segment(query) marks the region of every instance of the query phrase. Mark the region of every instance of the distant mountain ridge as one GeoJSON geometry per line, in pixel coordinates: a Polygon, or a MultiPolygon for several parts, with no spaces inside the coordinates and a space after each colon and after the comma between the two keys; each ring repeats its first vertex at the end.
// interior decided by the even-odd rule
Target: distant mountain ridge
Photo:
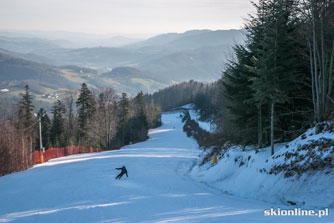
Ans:
{"type": "MultiPolygon", "coordinates": [[[[105,35],[89,34],[84,33],[66,32],[57,31],[53,32],[41,31],[12,31],[0,30],[0,36],[6,40],[13,41],[14,39],[19,40],[17,43],[34,40],[38,42],[47,46],[49,44],[54,45],[58,47],[65,48],[75,48],[96,47],[100,46],[111,47],[121,47],[126,45],[135,43],[143,40],[143,38],[139,38],[127,37],[120,35],[113,35],[109,34],[105,35]]],[[[4,46],[0,39],[0,48],[9,49],[4,46]]],[[[24,47],[29,47],[28,45],[24,47]]]]}
{"type": "MultiPolygon", "coordinates": [[[[77,48],[64,48],[59,42],[65,41],[61,44],[70,44],[65,40],[53,40],[40,38],[13,36],[0,36],[0,87],[5,88],[10,87],[11,94],[16,95],[11,91],[18,92],[26,82],[32,84],[32,90],[39,94],[62,91],[69,89],[73,90],[78,89],[81,83],[85,82],[92,88],[99,89],[103,87],[112,86],[119,92],[126,92],[134,96],[138,91],[151,92],[175,83],[191,80],[203,81],[207,82],[217,80],[220,76],[224,65],[234,44],[243,44],[244,30],[192,30],[182,33],[167,33],[121,47],[108,47],[104,46],[77,48]]],[[[114,37],[121,41],[122,37],[114,37]]]]}
{"type": "Polygon", "coordinates": [[[52,78],[54,81],[58,79],[57,75],[61,74],[54,67],[44,64],[34,62],[24,59],[13,57],[0,52],[0,81],[16,81],[29,80],[29,79],[33,80],[37,79],[42,80],[46,78],[52,78]]]}
{"type": "Polygon", "coordinates": [[[0,48],[20,53],[31,53],[32,51],[44,49],[55,49],[60,48],[60,46],[53,42],[48,40],[37,38],[17,37],[12,37],[0,36],[0,48]]]}
{"type": "Polygon", "coordinates": [[[218,30],[214,31],[208,30],[193,30],[183,33],[174,33],[162,34],[151,38],[133,45],[134,47],[139,48],[147,46],[166,46],[163,48],[169,48],[171,47],[181,49],[194,49],[199,48],[204,46],[221,45],[229,45],[242,42],[244,35],[242,30],[218,30]]]}

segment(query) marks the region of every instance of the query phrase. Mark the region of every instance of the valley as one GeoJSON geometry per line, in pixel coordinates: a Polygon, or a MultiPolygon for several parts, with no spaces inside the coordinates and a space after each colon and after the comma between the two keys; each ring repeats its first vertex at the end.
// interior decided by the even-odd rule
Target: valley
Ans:
{"type": "MultiPolygon", "coordinates": [[[[65,48],[70,44],[65,45],[59,40],[46,39],[34,37],[19,37],[3,36],[9,33],[0,32],[0,89],[8,89],[10,92],[0,92],[0,99],[18,97],[26,83],[30,86],[33,96],[42,103],[54,102],[54,98],[48,99],[46,95],[51,93],[63,96],[67,90],[76,91],[83,82],[87,83],[90,88],[97,90],[111,85],[119,94],[123,92],[133,96],[139,92],[150,93],[179,82],[190,80],[194,80],[208,82],[217,80],[234,44],[242,42],[244,33],[240,30],[194,30],[183,33],[175,33],[163,34],[141,41],[135,42],[123,41],[125,45],[116,44],[107,46],[101,46],[77,48],[65,48]]],[[[90,41],[87,45],[92,46],[90,41]]]]}

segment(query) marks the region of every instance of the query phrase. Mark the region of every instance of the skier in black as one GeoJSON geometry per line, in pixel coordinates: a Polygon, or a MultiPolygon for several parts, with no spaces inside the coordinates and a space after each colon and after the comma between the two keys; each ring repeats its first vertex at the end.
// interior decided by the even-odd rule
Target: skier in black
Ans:
{"type": "Polygon", "coordinates": [[[128,178],[128,175],[127,170],[125,166],[121,167],[123,168],[116,168],[114,169],[121,170],[121,173],[114,178],[117,179],[121,179],[121,178],[125,173],[128,178]]]}

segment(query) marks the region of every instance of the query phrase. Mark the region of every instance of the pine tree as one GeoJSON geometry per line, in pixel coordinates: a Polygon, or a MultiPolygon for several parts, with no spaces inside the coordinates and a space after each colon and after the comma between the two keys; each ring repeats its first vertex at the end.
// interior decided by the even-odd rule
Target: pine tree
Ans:
{"type": "Polygon", "coordinates": [[[298,82],[300,79],[300,71],[298,67],[294,50],[296,42],[291,37],[296,28],[295,18],[292,16],[295,9],[295,1],[291,0],[278,0],[276,1],[261,1],[266,5],[264,14],[265,16],[263,24],[265,28],[263,31],[263,39],[260,41],[261,47],[256,48],[258,53],[255,54],[254,65],[256,69],[256,77],[249,77],[252,82],[251,87],[254,91],[253,97],[257,104],[266,105],[270,108],[270,134],[272,153],[274,155],[274,140],[275,124],[277,121],[275,111],[276,105],[285,104],[292,102],[290,91],[297,92],[301,86],[298,82]]]}
{"type": "Polygon", "coordinates": [[[120,111],[119,116],[119,124],[121,127],[125,125],[128,121],[130,117],[130,105],[129,100],[126,93],[122,93],[122,96],[120,101],[119,104],[120,111]]]}
{"type": "Polygon", "coordinates": [[[78,120],[79,124],[78,137],[78,141],[82,143],[86,140],[87,135],[88,125],[87,127],[89,121],[93,116],[96,110],[95,105],[95,99],[91,91],[90,91],[85,83],[84,82],[81,86],[79,97],[76,103],[78,112],[78,120]]]}
{"type": "Polygon", "coordinates": [[[256,8],[257,12],[254,16],[250,14],[250,18],[246,26],[246,37],[247,37],[245,46],[235,46],[234,50],[236,61],[229,64],[224,74],[222,84],[223,82],[224,87],[222,91],[229,101],[227,108],[230,112],[232,117],[232,122],[236,124],[238,131],[244,134],[238,134],[242,143],[249,144],[247,143],[255,144],[257,139],[258,148],[263,146],[264,125],[266,121],[264,117],[266,112],[266,105],[261,102],[255,100],[253,96],[256,91],[251,87],[252,83],[252,79],[258,77],[257,67],[255,63],[257,59],[262,56],[262,43],[264,36],[265,27],[264,25],[267,14],[266,15],[267,1],[265,0],[260,0],[258,4],[253,3],[253,6],[256,8]]]}
{"type": "MultiPolygon", "coordinates": [[[[137,123],[135,127],[139,128],[138,131],[139,132],[141,133],[141,136],[139,136],[140,140],[145,140],[149,126],[147,115],[147,107],[143,92],[139,92],[135,98],[134,99],[135,103],[137,107],[136,115],[137,123]]],[[[134,131],[133,129],[132,131],[134,131]]]]}
{"type": "Polygon", "coordinates": [[[22,95],[22,97],[18,105],[18,114],[19,126],[22,128],[29,128],[32,126],[33,122],[33,114],[34,106],[32,103],[32,96],[30,92],[29,91],[29,87],[27,84],[25,87],[25,91],[22,95]]]}
{"type": "Polygon", "coordinates": [[[66,112],[66,109],[64,104],[59,100],[57,100],[54,104],[52,108],[53,118],[51,132],[51,137],[50,135],[52,145],[57,147],[62,146],[66,146],[67,143],[65,137],[65,124],[64,126],[65,121],[63,116],[66,112]]]}
{"type": "Polygon", "coordinates": [[[151,128],[155,128],[161,125],[161,110],[160,106],[152,103],[148,105],[148,111],[146,117],[147,115],[148,127],[151,128]]]}
{"type": "Polygon", "coordinates": [[[75,125],[74,108],[73,108],[75,101],[76,93],[73,91],[66,91],[64,99],[63,98],[64,102],[67,112],[66,129],[66,134],[69,139],[71,145],[75,140],[75,125]]]}
{"type": "Polygon", "coordinates": [[[126,93],[122,93],[122,95],[121,99],[119,103],[119,116],[118,133],[118,137],[121,142],[120,143],[124,145],[124,144],[128,144],[130,141],[129,137],[128,136],[127,131],[131,129],[129,129],[127,128],[129,123],[130,115],[130,103],[126,93]]]}
{"type": "Polygon", "coordinates": [[[137,106],[137,113],[141,115],[146,115],[146,103],[143,92],[142,91],[137,94],[138,95],[134,98],[135,104],[136,108],[137,106]]]}
{"type": "Polygon", "coordinates": [[[256,138],[255,134],[257,131],[258,146],[261,147],[262,143],[266,144],[270,140],[273,149],[274,138],[280,141],[288,140],[294,137],[308,126],[310,122],[310,81],[307,75],[307,65],[302,57],[305,52],[306,46],[302,42],[298,32],[299,18],[296,14],[296,1],[292,0],[260,0],[258,4],[254,4],[257,11],[250,19],[246,27],[247,33],[247,37],[245,46],[236,46],[234,50],[235,51],[236,61],[230,63],[227,68],[222,79],[223,86],[222,90],[228,101],[226,105],[230,112],[233,120],[236,124],[240,137],[248,143],[255,143],[256,138]],[[274,133],[277,133],[277,137],[274,137],[274,133]]]}
{"type": "Polygon", "coordinates": [[[29,91],[29,87],[27,84],[25,87],[25,91],[22,95],[22,97],[18,104],[18,123],[17,127],[19,131],[19,136],[21,139],[22,144],[21,155],[24,159],[24,165],[23,163],[24,168],[27,168],[32,162],[33,161],[27,157],[33,157],[28,155],[32,154],[34,151],[33,141],[34,126],[33,113],[34,107],[32,103],[32,97],[30,92],[29,91]]]}
{"type": "Polygon", "coordinates": [[[255,104],[251,101],[254,91],[250,86],[251,83],[249,78],[254,76],[254,74],[249,67],[253,65],[251,61],[253,55],[251,52],[247,51],[245,47],[239,45],[234,47],[235,57],[236,55],[236,61],[232,62],[232,60],[223,74],[222,89],[223,94],[228,100],[228,105],[224,105],[228,108],[232,115],[232,122],[236,124],[237,132],[240,132],[242,137],[237,140],[245,144],[251,143],[255,143],[256,136],[257,132],[257,108],[255,104]]]}

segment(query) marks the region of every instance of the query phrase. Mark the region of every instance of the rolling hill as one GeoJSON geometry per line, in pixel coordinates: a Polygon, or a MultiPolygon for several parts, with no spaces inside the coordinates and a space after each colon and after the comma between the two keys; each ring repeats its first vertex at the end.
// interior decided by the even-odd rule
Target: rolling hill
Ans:
{"type": "Polygon", "coordinates": [[[61,74],[57,68],[44,64],[33,62],[28,60],[15,57],[2,53],[0,53],[0,81],[4,82],[5,81],[11,82],[12,81],[36,81],[38,80],[41,84],[50,86],[52,85],[56,85],[64,87],[72,87],[61,74]]]}
{"type": "Polygon", "coordinates": [[[16,37],[0,36],[0,48],[5,49],[10,51],[14,51],[20,53],[30,53],[33,51],[40,50],[44,50],[55,49],[60,48],[60,46],[53,42],[48,40],[37,38],[20,37],[16,37]]]}
{"type": "MultiPolygon", "coordinates": [[[[214,31],[208,30],[194,30],[183,33],[171,33],[159,35],[140,42],[121,47],[109,47],[103,46],[80,48],[75,49],[71,48],[54,47],[50,42],[50,47],[39,47],[29,50],[29,54],[14,50],[15,53],[20,53],[20,55],[13,55],[38,62],[47,63],[57,66],[70,65],[74,65],[82,67],[89,67],[97,70],[100,72],[106,72],[116,67],[134,67],[138,69],[147,71],[162,79],[167,79],[161,77],[168,77],[168,82],[172,82],[185,81],[191,79],[209,81],[216,79],[220,76],[220,71],[226,60],[226,56],[234,44],[243,42],[244,33],[240,30],[218,30],[214,31]]],[[[3,49],[13,51],[13,48],[0,45],[3,49]]]]}
{"type": "Polygon", "coordinates": [[[0,97],[18,96],[25,84],[29,84],[36,98],[44,102],[52,102],[52,100],[44,99],[43,95],[51,93],[61,94],[68,89],[75,90],[79,88],[81,83],[85,82],[93,89],[98,89],[110,86],[114,87],[118,93],[125,92],[133,96],[139,91],[152,92],[174,83],[191,80],[206,81],[213,81],[219,78],[225,62],[233,45],[243,42],[244,33],[240,30],[192,30],[184,33],[171,33],[159,35],[146,40],[121,47],[109,47],[103,46],[79,48],[65,48],[60,45],[61,41],[41,38],[27,37],[0,36],[0,89],[7,88],[11,91],[6,93],[0,92],[0,97]]]}
{"type": "Polygon", "coordinates": [[[150,92],[168,86],[151,73],[143,71],[130,67],[118,67],[109,72],[101,74],[96,70],[72,65],[58,67],[32,61],[16,57],[0,52],[0,90],[5,90],[0,92],[0,102],[7,101],[17,101],[17,99],[23,91],[24,86],[28,84],[35,100],[36,104],[48,109],[53,102],[58,98],[63,97],[68,90],[76,91],[84,81],[93,91],[98,91],[99,89],[112,86],[118,93],[125,92],[133,96],[139,91],[150,92]],[[51,97],[47,96],[54,95],[51,97]]]}
{"type": "Polygon", "coordinates": [[[128,46],[139,49],[143,49],[151,47],[159,47],[162,49],[166,49],[176,51],[191,49],[201,48],[207,46],[228,45],[230,46],[236,43],[243,42],[244,34],[242,30],[218,30],[214,31],[208,30],[192,30],[182,33],[173,33],[163,34],[159,35],[138,43],[128,46]]]}

